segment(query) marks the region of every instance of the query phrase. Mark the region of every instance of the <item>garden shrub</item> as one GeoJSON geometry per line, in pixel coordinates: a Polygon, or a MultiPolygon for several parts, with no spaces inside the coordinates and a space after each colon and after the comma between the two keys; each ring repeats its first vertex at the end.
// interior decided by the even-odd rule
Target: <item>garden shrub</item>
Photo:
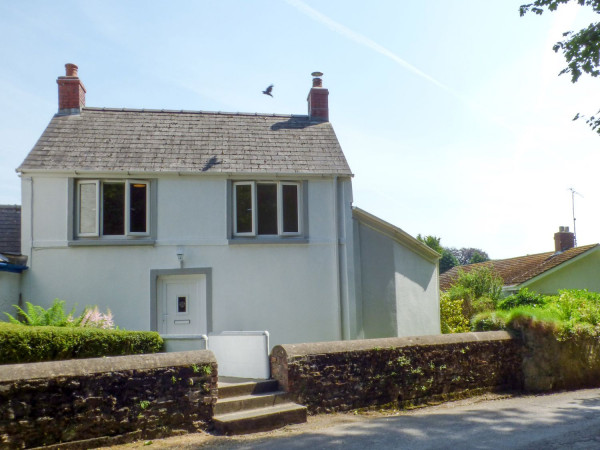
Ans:
{"type": "Polygon", "coordinates": [[[494,310],[501,296],[503,283],[502,278],[490,267],[485,266],[483,267],[474,269],[468,272],[459,270],[457,279],[446,293],[450,300],[462,300],[462,308],[464,317],[468,319],[481,312],[494,310]]]}
{"type": "Polygon", "coordinates": [[[470,331],[469,325],[469,321],[463,314],[463,299],[451,299],[447,293],[442,293],[440,299],[441,332],[445,334],[450,333],[461,333],[470,331]]]}
{"type": "Polygon", "coordinates": [[[503,299],[498,302],[498,309],[505,310],[509,310],[513,308],[525,306],[529,306],[536,307],[545,305],[548,301],[546,297],[544,296],[528,290],[527,288],[522,288],[515,294],[513,294],[503,299]]]}
{"type": "Polygon", "coordinates": [[[541,296],[524,290],[515,296],[508,297],[504,307],[512,304],[519,305],[508,309],[501,309],[476,315],[471,322],[471,326],[474,331],[486,331],[494,329],[504,329],[541,328],[555,335],[557,339],[562,340],[586,338],[592,338],[596,339],[600,337],[600,294],[583,290],[561,290],[557,296],[541,296]]]}
{"type": "Polygon", "coordinates": [[[4,322],[0,322],[0,364],[20,363],[123,355],[161,352],[163,345],[162,339],[157,332],[139,331],[108,330],[84,327],[26,326],[4,322]]]}

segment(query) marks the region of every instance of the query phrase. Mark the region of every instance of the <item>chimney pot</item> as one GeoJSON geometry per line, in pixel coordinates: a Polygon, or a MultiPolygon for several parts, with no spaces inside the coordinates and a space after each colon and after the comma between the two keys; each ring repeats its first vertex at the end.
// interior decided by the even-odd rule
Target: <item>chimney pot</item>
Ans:
{"type": "Polygon", "coordinates": [[[78,77],[78,66],[74,64],[70,63],[66,63],[68,64],[65,64],[66,72],[66,76],[69,77],[78,77]]]}

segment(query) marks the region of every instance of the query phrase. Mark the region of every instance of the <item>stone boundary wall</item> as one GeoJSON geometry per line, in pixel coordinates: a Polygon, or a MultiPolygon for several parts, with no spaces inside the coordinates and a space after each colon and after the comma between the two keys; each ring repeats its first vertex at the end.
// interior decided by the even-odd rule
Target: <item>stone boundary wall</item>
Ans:
{"type": "Polygon", "coordinates": [[[551,330],[531,323],[520,330],[524,344],[523,366],[524,384],[524,390],[531,392],[540,392],[600,387],[600,339],[589,336],[574,336],[560,342],[551,330]]]}
{"type": "Polygon", "coordinates": [[[211,351],[201,350],[187,352],[150,354],[10,365],[0,365],[0,447],[16,448],[42,446],[64,443],[60,448],[86,448],[135,439],[151,438],[205,428],[212,418],[217,396],[217,362],[211,351]]]}
{"type": "Polygon", "coordinates": [[[463,397],[487,391],[522,390],[522,359],[523,349],[521,340],[504,331],[494,331],[417,337],[377,339],[282,345],[275,346],[271,354],[271,376],[278,380],[282,388],[290,393],[297,402],[307,406],[311,413],[341,411],[383,405],[402,407],[463,397]]]}

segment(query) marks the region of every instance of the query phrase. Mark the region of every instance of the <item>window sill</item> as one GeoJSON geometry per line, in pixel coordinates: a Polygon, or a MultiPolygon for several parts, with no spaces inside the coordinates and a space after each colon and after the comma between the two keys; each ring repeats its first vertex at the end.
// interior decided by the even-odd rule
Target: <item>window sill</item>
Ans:
{"type": "Polygon", "coordinates": [[[68,242],[68,246],[72,247],[83,246],[153,246],[157,240],[148,238],[140,239],[85,239],[81,238],[83,239],[71,240],[68,242]]]}
{"type": "Polygon", "coordinates": [[[309,239],[305,237],[299,237],[296,236],[292,237],[235,237],[227,239],[230,245],[243,245],[252,244],[277,245],[300,244],[309,244],[309,239]]]}

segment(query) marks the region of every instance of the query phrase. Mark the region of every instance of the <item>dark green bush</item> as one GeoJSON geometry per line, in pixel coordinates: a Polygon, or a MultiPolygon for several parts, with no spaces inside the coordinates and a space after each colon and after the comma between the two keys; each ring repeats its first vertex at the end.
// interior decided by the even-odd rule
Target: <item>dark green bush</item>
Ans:
{"type": "Polygon", "coordinates": [[[498,302],[498,309],[504,310],[508,310],[519,307],[527,306],[536,307],[545,305],[549,300],[544,296],[528,290],[527,288],[522,288],[515,294],[513,294],[503,299],[498,302]]]}
{"type": "Polygon", "coordinates": [[[38,326],[26,326],[0,322],[0,364],[20,363],[122,355],[161,352],[163,343],[162,339],[157,332],[109,330],[92,328],[38,326]]]}

